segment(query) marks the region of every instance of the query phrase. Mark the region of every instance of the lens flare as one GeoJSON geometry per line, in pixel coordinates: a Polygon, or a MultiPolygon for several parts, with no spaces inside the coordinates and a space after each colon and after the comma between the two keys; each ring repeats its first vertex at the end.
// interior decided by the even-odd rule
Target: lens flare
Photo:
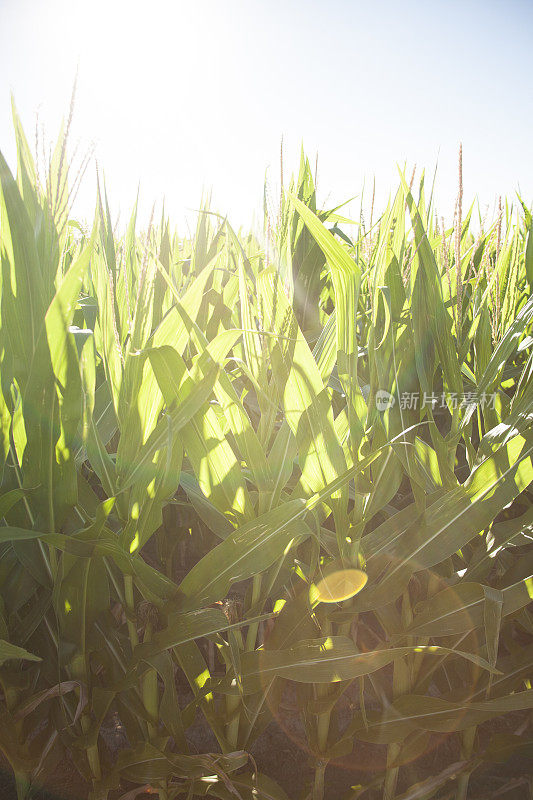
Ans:
{"type": "Polygon", "coordinates": [[[312,603],[319,602],[332,603],[336,603],[344,601],[354,596],[362,590],[366,584],[368,577],[366,573],[358,569],[340,569],[322,578],[317,584],[312,586],[310,592],[310,599],[312,603]]]}

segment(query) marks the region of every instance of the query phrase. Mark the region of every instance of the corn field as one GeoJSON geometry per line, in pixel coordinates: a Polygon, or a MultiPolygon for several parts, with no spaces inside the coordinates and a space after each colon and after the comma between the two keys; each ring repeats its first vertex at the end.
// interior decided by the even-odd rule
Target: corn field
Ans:
{"type": "MultiPolygon", "coordinates": [[[[100,180],[94,221],[86,227],[70,215],[72,174],[63,133],[42,174],[14,110],[17,161],[15,177],[0,155],[0,459],[0,752],[21,800],[25,800],[69,758],[92,800],[132,800],[136,797],[289,800],[281,779],[263,772],[252,750],[290,701],[303,734],[300,753],[313,770],[294,798],[334,798],[327,773],[373,752],[381,764],[346,791],[344,799],[480,798],[475,779],[511,756],[532,754],[533,594],[533,228],[531,211],[521,199],[502,201],[491,223],[462,206],[462,185],[452,222],[439,218],[425,183],[399,174],[397,194],[369,224],[317,206],[313,172],[305,156],[274,212],[266,201],[263,235],[235,231],[228,220],[203,207],[193,236],[180,237],[164,214],[140,233],[135,208],[124,232],[114,231],[106,192],[100,180]],[[417,760],[445,739],[454,755],[434,772],[416,770],[417,760]],[[190,738],[198,723],[208,729],[214,745],[202,751],[190,738]],[[112,721],[121,733],[121,745],[113,751],[103,734],[112,721]]],[[[515,781],[519,797],[533,797],[533,785],[523,776],[515,781]]]]}

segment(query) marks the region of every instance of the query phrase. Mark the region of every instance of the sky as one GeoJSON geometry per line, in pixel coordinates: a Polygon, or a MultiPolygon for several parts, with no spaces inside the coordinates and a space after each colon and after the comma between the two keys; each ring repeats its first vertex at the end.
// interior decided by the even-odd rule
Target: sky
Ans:
{"type": "MultiPolygon", "coordinates": [[[[482,209],[494,207],[498,194],[515,197],[518,190],[529,205],[533,200],[533,0],[399,0],[331,0],[319,3],[314,0],[143,0],[0,0],[0,148],[14,169],[15,160],[10,97],[12,92],[29,139],[33,142],[37,112],[48,139],[56,136],[62,118],[67,116],[76,69],[79,73],[71,140],[83,154],[93,143],[100,174],[104,174],[113,215],[125,223],[140,186],[140,219],[146,221],[155,201],[157,214],[163,201],[172,220],[190,225],[203,194],[211,192],[213,209],[228,216],[235,226],[260,220],[265,176],[275,205],[280,183],[280,144],[283,139],[285,181],[297,167],[302,143],[313,164],[318,153],[318,201],[327,207],[357,196],[346,208],[357,217],[362,187],[368,204],[375,180],[377,209],[398,186],[398,165],[405,165],[409,177],[415,164],[431,178],[438,160],[435,194],[440,215],[451,221],[457,189],[458,143],[463,142],[465,203],[478,197],[482,209]]],[[[91,219],[95,200],[95,163],[90,164],[74,208],[78,217],[91,219]]]]}

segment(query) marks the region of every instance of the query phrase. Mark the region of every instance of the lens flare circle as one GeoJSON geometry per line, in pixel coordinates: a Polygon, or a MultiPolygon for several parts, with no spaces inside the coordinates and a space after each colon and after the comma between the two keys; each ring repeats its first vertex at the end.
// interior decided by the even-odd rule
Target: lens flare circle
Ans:
{"type": "Polygon", "coordinates": [[[311,594],[313,602],[336,603],[341,602],[351,598],[360,592],[367,583],[368,577],[366,573],[358,569],[350,568],[352,569],[345,569],[337,570],[322,578],[317,585],[312,588],[311,594]]]}

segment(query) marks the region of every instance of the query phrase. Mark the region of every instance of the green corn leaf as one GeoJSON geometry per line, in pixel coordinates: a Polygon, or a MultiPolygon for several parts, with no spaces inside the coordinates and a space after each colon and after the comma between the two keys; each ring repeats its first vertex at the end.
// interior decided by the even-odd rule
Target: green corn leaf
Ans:
{"type": "Polygon", "coordinates": [[[438,655],[444,653],[458,655],[491,672],[492,668],[487,661],[473,654],[431,646],[420,646],[392,648],[359,653],[351,640],[345,637],[335,636],[300,642],[291,648],[278,650],[257,650],[253,652],[244,653],[241,658],[242,681],[245,692],[258,691],[274,677],[281,677],[303,683],[333,683],[350,680],[369,674],[389,664],[396,659],[413,653],[438,655]]]}
{"type": "Polygon", "coordinates": [[[41,661],[41,658],[29,652],[23,648],[10,643],[2,639],[0,642],[0,666],[11,659],[16,660],[41,661]]]}

